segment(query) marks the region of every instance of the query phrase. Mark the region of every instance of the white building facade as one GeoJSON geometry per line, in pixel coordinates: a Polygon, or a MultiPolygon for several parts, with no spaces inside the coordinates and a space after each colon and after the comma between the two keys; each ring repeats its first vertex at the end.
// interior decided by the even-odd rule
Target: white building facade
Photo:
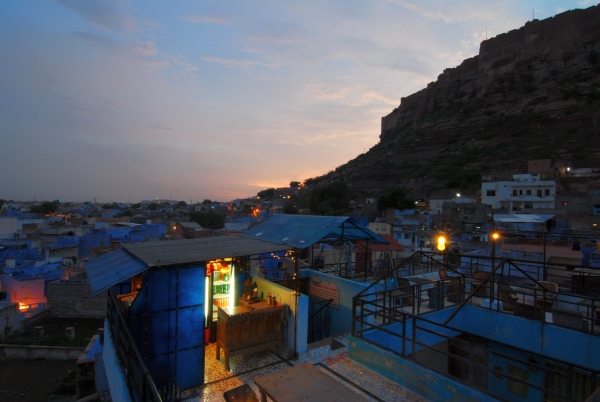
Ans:
{"type": "Polygon", "coordinates": [[[513,175],[513,181],[487,182],[482,183],[481,203],[489,205],[494,209],[504,209],[511,212],[525,212],[529,210],[554,209],[555,207],[556,183],[551,180],[540,180],[540,175],[535,174],[519,174],[513,175]]]}

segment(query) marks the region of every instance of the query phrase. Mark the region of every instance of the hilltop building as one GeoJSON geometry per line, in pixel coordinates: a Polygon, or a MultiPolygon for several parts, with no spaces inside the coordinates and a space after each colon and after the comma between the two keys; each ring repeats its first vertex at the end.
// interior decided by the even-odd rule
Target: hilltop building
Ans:
{"type": "Polygon", "coordinates": [[[556,183],[552,180],[541,180],[540,175],[535,174],[517,174],[513,176],[513,181],[493,182],[482,182],[482,197],[481,201],[483,204],[490,205],[492,209],[501,210],[505,210],[511,212],[522,212],[543,209],[555,209],[556,183]]]}

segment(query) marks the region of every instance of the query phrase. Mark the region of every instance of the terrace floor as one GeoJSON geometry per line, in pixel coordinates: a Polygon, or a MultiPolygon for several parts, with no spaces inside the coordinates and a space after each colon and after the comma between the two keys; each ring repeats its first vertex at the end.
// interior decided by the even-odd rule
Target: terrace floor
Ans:
{"type": "Polygon", "coordinates": [[[347,356],[347,337],[344,336],[313,344],[309,351],[301,354],[298,358],[289,360],[269,351],[242,356],[237,356],[230,358],[231,372],[226,371],[223,365],[223,356],[220,361],[216,360],[216,344],[211,344],[205,348],[205,386],[186,392],[181,396],[184,401],[203,401],[208,402],[224,400],[223,393],[244,384],[248,384],[260,400],[259,388],[254,384],[254,379],[280,370],[293,365],[308,362],[350,389],[370,401],[385,402],[407,401],[424,402],[424,399],[392,382],[353,362],[347,356]]]}

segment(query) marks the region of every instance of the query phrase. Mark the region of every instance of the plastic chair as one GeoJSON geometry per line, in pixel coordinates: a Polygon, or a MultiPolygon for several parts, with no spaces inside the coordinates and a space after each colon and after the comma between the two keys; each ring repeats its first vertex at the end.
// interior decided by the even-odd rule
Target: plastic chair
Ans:
{"type": "Polygon", "coordinates": [[[397,281],[398,285],[398,289],[393,291],[392,295],[397,305],[403,306],[412,305],[414,300],[413,295],[413,290],[411,286],[409,281],[404,278],[398,278],[397,281]]]}
{"type": "MultiPolygon", "coordinates": [[[[473,274],[474,279],[476,280],[472,282],[472,287],[473,291],[475,289],[488,278],[489,273],[485,272],[478,271],[473,274]]],[[[488,282],[474,294],[478,296],[486,298],[488,297],[488,288],[489,282],[488,282]]]]}
{"type": "Polygon", "coordinates": [[[507,311],[514,311],[514,304],[518,302],[518,297],[517,293],[513,291],[507,283],[502,281],[498,281],[498,295],[499,299],[503,302],[503,309],[507,311]]]}
{"type": "Polygon", "coordinates": [[[540,281],[536,284],[535,288],[537,292],[536,295],[536,306],[540,307],[544,307],[546,309],[550,309],[554,303],[556,296],[556,292],[558,292],[558,284],[553,282],[544,281],[540,281]]]}

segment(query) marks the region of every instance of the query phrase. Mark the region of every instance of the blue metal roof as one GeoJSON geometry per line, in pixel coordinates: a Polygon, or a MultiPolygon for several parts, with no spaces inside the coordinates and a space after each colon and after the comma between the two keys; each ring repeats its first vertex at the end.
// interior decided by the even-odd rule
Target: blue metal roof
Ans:
{"type": "Polygon", "coordinates": [[[279,214],[271,217],[261,224],[242,234],[242,236],[286,245],[292,248],[304,249],[327,237],[353,241],[365,241],[388,244],[388,241],[362,225],[357,221],[349,217],[325,216],[312,216],[279,214]]]}
{"type": "Polygon", "coordinates": [[[122,249],[117,250],[87,262],[85,266],[93,295],[96,295],[123,281],[128,279],[148,269],[147,265],[122,249]]]}

